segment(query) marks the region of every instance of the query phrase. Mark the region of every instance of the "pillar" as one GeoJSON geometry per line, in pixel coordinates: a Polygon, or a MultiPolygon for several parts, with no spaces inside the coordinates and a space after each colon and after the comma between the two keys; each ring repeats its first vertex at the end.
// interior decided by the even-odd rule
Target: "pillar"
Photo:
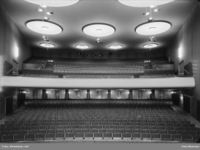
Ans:
{"type": "Polygon", "coordinates": [[[46,89],[42,89],[42,99],[45,100],[47,99],[46,89]]]}
{"type": "Polygon", "coordinates": [[[133,93],[131,92],[133,92],[131,88],[129,91],[129,99],[132,100],[133,98],[133,93]]]}
{"type": "Polygon", "coordinates": [[[111,91],[112,90],[108,89],[108,99],[111,99],[111,91]]]}
{"type": "Polygon", "coordinates": [[[67,89],[65,89],[65,100],[69,100],[69,90],[67,89]]]}
{"type": "Polygon", "coordinates": [[[90,89],[87,89],[87,98],[89,101],[90,97],[90,89]]]}

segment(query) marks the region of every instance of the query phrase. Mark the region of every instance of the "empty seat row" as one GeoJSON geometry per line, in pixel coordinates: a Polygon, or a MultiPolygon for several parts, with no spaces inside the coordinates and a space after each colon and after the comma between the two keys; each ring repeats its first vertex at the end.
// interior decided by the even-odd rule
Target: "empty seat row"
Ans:
{"type": "Polygon", "coordinates": [[[88,132],[84,133],[82,132],[70,133],[62,132],[50,133],[52,132],[46,133],[41,133],[37,133],[17,134],[4,134],[0,136],[0,141],[3,142],[10,142],[25,141],[50,140],[59,140],[57,139],[66,140],[70,138],[73,139],[86,139],[90,138],[95,140],[95,139],[99,138],[102,139],[109,138],[115,140],[113,139],[130,140],[151,140],[166,141],[189,142],[193,142],[197,141],[199,137],[188,134],[181,135],[179,134],[167,134],[151,133],[153,134],[145,133],[123,133],[109,132],[101,133],[95,132],[97,133],[88,132]]]}
{"type": "Polygon", "coordinates": [[[78,140],[76,139],[87,140],[89,139],[94,140],[111,140],[156,141],[172,141],[185,142],[183,141],[194,142],[200,138],[200,129],[195,127],[195,126],[185,119],[183,114],[176,112],[167,105],[161,105],[157,106],[153,105],[140,105],[136,107],[113,107],[109,108],[103,107],[56,107],[38,107],[34,108],[30,107],[26,107],[17,113],[9,117],[4,124],[0,126],[0,138],[1,142],[33,141],[64,140],[78,140]]]}

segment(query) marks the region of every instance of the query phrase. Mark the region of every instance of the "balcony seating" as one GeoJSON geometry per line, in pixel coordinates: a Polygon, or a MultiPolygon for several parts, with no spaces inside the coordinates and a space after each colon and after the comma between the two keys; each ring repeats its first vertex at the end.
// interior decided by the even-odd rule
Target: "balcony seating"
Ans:
{"type": "Polygon", "coordinates": [[[140,65],[136,65],[130,64],[132,65],[123,64],[117,63],[119,64],[106,64],[108,65],[103,64],[99,64],[93,63],[95,64],[84,64],[86,65],[78,64],[55,64],[54,67],[53,72],[56,73],[73,74],[138,74],[136,73],[140,74],[144,73],[144,67],[140,65]]]}
{"type": "Polygon", "coordinates": [[[140,76],[144,78],[147,77],[166,77],[175,75],[174,66],[174,65],[169,63],[166,61],[151,62],[151,68],[147,67],[145,63],[140,61],[85,61],[58,61],[50,62],[42,60],[31,60],[23,64],[23,68],[22,73],[23,76],[40,77],[53,77],[57,78],[61,77],[66,78],[131,78],[138,77],[140,76]]]}

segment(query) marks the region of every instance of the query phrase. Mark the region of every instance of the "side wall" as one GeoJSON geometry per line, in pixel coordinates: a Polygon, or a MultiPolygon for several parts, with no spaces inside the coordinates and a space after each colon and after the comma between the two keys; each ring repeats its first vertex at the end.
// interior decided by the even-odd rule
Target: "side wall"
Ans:
{"type": "MultiPolygon", "coordinates": [[[[6,74],[7,70],[4,69],[5,65],[4,67],[5,61],[6,61],[13,66],[20,69],[24,60],[28,59],[31,55],[31,52],[28,45],[25,41],[24,38],[16,26],[5,12],[0,5],[0,79],[1,81],[1,77],[6,74]]],[[[0,81],[0,119],[5,115],[5,101],[6,93],[7,89],[3,89],[1,88],[1,84],[2,82],[0,81]]],[[[10,93],[14,93],[14,90],[13,92],[10,93]]]]}
{"type": "Polygon", "coordinates": [[[192,64],[193,75],[195,79],[196,86],[193,91],[193,95],[191,103],[191,114],[200,121],[200,73],[200,4],[197,4],[197,8],[193,10],[192,14],[185,23],[179,32],[173,46],[169,51],[168,56],[176,63],[176,69],[178,65],[182,60],[184,61],[184,65],[186,65],[190,63],[192,64]]]}

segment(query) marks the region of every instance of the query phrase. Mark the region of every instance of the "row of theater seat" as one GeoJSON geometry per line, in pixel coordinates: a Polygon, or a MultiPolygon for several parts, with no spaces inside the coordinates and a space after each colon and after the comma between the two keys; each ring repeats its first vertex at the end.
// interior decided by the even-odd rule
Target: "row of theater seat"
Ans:
{"type": "Polygon", "coordinates": [[[89,66],[78,65],[73,66],[65,65],[54,65],[53,72],[58,73],[73,73],[80,74],[85,73],[89,74],[90,73],[107,74],[111,73],[110,74],[114,73],[113,74],[119,73],[120,74],[128,74],[133,73],[131,74],[138,73],[144,73],[144,67],[142,66],[136,66],[132,65],[128,66],[96,66],[97,65],[89,66]]]}
{"type": "Polygon", "coordinates": [[[164,103],[166,107],[172,104],[172,100],[168,99],[160,99],[156,100],[146,99],[109,99],[100,99],[102,100],[96,99],[81,99],[83,100],[77,99],[64,99],[66,100],[60,99],[55,100],[53,99],[27,99],[25,100],[25,104],[26,106],[35,107],[48,107],[52,105],[53,106],[57,105],[58,106],[62,106],[64,107],[69,105],[70,106],[74,105],[79,106],[90,106],[88,105],[108,106],[112,107],[113,106],[124,106],[129,107],[127,106],[134,107],[139,107],[140,105],[145,106],[143,105],[147,106],[145,107],[153,105],[159,107],[163,106],[164,103]]]}
{"type": "Polygon", "coordinates": [[[121,75],[128,74],[135,74],[154,73],[155,71],[156,75],[159,71],[163,72],[164,71],[173,73],[174,69],[174,65],[172,64],[167,63],[167,62],[159,64],[155,63],[152,64],[151,67],[147,67],[142,63],[128,62],[130,63],[119,62],[111,63],[85,62],[60,62],[48,63],[42,62],[40,63],[35,63],[37,64],[32,63],[28,63],[24,64],[24,70],[47,71],[49,72],[69,74],[123,74],[121,75]]]}
{"type": "MultiPolygon", "coordinates": [[[[134,73],[120,74],[93,74],[95,73],[91,74],[86,73],[84,74],[85,73],[80,74],[68,73],[69,74],[65,74],[64,73],[63,78],[134,78],[136,77],[132,74],[134,73]]],[[[26,69],[25,73],[23,70],[22,76],[34,77],[38,77],[53,78],[59,78],[59,75],[53,74],[54,73],[50,74],[52,73],[44,74],[36,73],[33,71],[27,71],[26,69]]],[[[157,78],[170,77],[174,77],[175,75],[174,73],[162,74],[164,73],[160,74],[149,74],[148,76],[148,73],[143,73],[145,74],[139,76],[137,77],[144,78],[157,78]]]]}
{"type": "Polygon", "coordinates": [[[173,111],[170,106],[163,103],[158,105],[149,104],[149,106],[145,105],[138,105],[135,107],[104,108],[94,107],[87,107],[75,108],[71,106],[65,107],[43,107],[39,106],[34,108],[30,107],[26,107],[8,118],[5,122],[5,124],[0,126],[0,133],[1,131],[0,140],[2,142],[27,142],[43,141],[41,142],[49,141],[53,141],[90,140],[97,140],[114,141],[118,140],[125,141],[164,142],[196,142],[200,137],[200,128],[197,128],[186,119],[183,114],[173,111]]]}
{"type": "Polygon", "coordinates": [[[101,107],[103,108],[97,108],[94,106],[92,106],[93,108],[88,107],[84,108],[79,107],[75,108],[71,108],[70,106],[64,107],[47,107],[42,107],[40,108],[39,106],[35,107],[30,107],[25,109],[20,113],[14,114],[11,119],[13,122],[24,121],[35,121],[35,122],[43,120],[45,121],[48,120],[58,120],[56,121],[63,120],[96,120],[100,119],[104,120],[108,119],[109,120],[130,120],[134,119],[135,121],[140,120],[150,121],[151,122],[152,120],[158,122],[162,120],[167,122],[168,121],[184,121],[184,116],[180,117],[180,115],[175,113],[172,109],[159,106],[153,108],[149,107],[144,108],[144,107],[138,105],[138,106],[134,107],[122,108],[107,108],[101,107]]]}
{"type": "MultiPolygon", "coordinates": [[[[79,138],[84,139],[92,138],[94,140],[98,138],[102,139],[107,138],[114,139],[118,138],[122,140],[124,139],[133,140],[161,140],[168,141],[173,142],[171,141],[188,142],[194,142],[199,139],[200,131],[199,129],[195,129],[195,127],[190,125],[184,125],[180,128],[173,128],[174,125],[170,128],[166,126],[152,126],[140,126],[114,125],[110,122],[109,124],[100,126],[90,125],[79,125],[75,122],[68,125],[59,125],[51,124],[45,125],[41,123],[40,125],[33,125],[28,124],[21,126],[10,127],[8,126],[5,128],[1,127],[2,132],[1,137],[1,142],[17,141],[42,140],[57,140],[59,139],[66,140],[70,138],[75,139],[79,138]],[[28,138],[32,137],[32,139],[28,138]]],[[[118,122],[123,122],[122,120],[118,122]]]]}
{"type": "Polygon", "coordinates": [[[167,134],[158,134],[160,133],[153,134],[149,134],[143,133],[145,134],[137,133],[132,133],[134,134],[128,133],[79,133],[72,133],[59,132],[55,133],[46,133],[24,134],[26,135],[21,134],[11,135],[8,134],[1,136],[1,142],[22,142],[26,141],[27,142],[31,142],[35,141],[35,142],[39,141],[43,142],[51,140],[52,141],[60,141],[83,140],[92,140],[90,139],[97,140],[122,140],[126,141],[128,140],[134,142],[138,142],[136,141],[143,142],[187,142],[189,143],[198,141],[198,139],[190,135],[183,135],[175,134],[171,135],[167,134]]]}

